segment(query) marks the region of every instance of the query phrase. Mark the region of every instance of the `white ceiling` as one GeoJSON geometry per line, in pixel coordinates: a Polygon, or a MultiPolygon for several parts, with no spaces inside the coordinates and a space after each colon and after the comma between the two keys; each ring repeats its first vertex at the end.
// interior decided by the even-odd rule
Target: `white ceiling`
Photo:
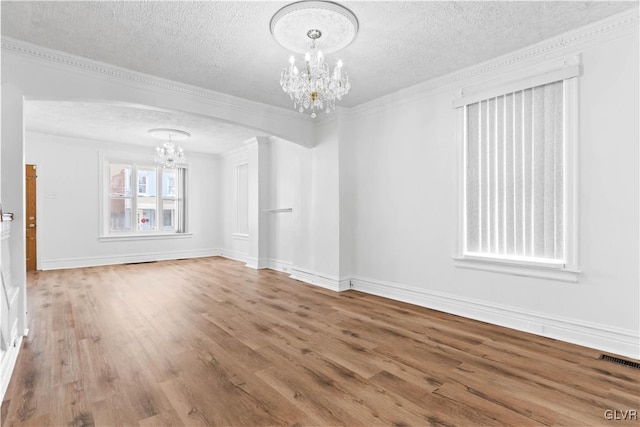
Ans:
{"type": "MultiPolygon", "coordinates": [[[[272,38],[269,28],[270,18],[287,2],[273,1],[216,1],[202,2],[180,1],[1,1],[2,35],[141,72],[284,108],[291,108],[289,99],[279,87],[280,70],[286,65],[290,54],[272,38]]],[[[638,2],[552,1],[417,1],[348,1],[341,3],[356,13],[361,27],[355,41],[341,51],[326,55],[331,64],[341,58],[350,74],[352,89],[340,105],[352,107],[404,88],[518,49],[635,6],[638,2]]],[[[117,111],[118,105],[105,106],[107,119],[100,130],[102,135],[118,118],[126,121],[119,132],[136,126],[126,122],[128,110],[117,111]]],[[[225,135],[226,124],[214,125],[199,118],[193,120],[218,129],[217,137],[207,135],[208,144],[243,134],[237,127],[225,135]]],[[[83,104],[57,106],[80,119],[94,113],[95,105],[85,111],[83,104]]],[[[51,123],[40,123],[44,127],[55,128],[62,115],[50,114],[51,123]]],[[[160,113],[147,111],[136,116],[151,114],[143,127],[156,120],[160,113]]],[[[167,123],[150,127],[170,127],[167,123]]],[[[200,134],[194,127],[188,132],[200,134]]]]}

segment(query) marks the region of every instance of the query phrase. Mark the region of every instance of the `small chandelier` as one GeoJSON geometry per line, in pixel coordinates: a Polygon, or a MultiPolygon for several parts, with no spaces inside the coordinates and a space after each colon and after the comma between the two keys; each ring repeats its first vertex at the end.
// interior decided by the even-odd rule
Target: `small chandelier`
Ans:
{"type": "Polygon", "coordinates": [[[348,74],[343,68],[342,61],[338,61],[332,72],[326,62],[323,54],[319,49],[319,39],[324,35],[321,46],[326,53],[335,52],[345,47],[353,41],[357,33],[359,24],[355,15],[348,9],[336,3],[325,1],[300,1],[281,8],[271,19],[270,27],[273,37],[283,46],[289,50],[305,54],[304,62],[299,70],[295,63],[295,57],[291,56],[288,65],[281,71],[280,84],[284,92],[288,94],[298,112],[310,111],[312,119],[316,117],[316,111],[324,110],[328,113],[335,109],[336,101],[340,101],[349,91],[351,87],[348,74]]]}
{"type": "Polygon", "coordinates": [[[331,75],[321,51],[317,49],[316,40],[320,38],[322,34],[321,30],[314,29],[307,31],[307,35],[311,40],[310,51],[305,53],[305,64],[300,72],[295,65],[295,58],[291,55],[289,65],[282,70],[280,84],[284,92],[288,94],[293,102],[295,109],[302,113],[305,109],[311,111],[311,118],[317,117],[315,111],[324,109],[328,113],[335,109],[335,102],[348,93],[351,86],[348,75],[343,69],[342,61],[338,61],[331,75]]]}
{"type": "Polygon", "coordinates": [[[157,138],[168,139],[168,141],[163,143],[162,146],[156,147],[155,157],[155,161],[166,168],[175,168],[182,164],[186,161],[183,148],[175,144],[172,139],[183,140],[188,139],[191,135],[187,132],[176,129],[157,128],[149,130],[148,133],[157,138]]]}

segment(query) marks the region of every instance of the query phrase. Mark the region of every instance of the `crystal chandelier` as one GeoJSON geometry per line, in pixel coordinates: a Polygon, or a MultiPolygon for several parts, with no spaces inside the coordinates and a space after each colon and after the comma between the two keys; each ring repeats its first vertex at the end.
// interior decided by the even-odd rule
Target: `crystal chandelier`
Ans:
{"type": "Polygon", "coordinates": [[[156,147],[155,157],[155,161],[166,168],[175,168],[182,164],[186,161],[183,148],[177,145],[173,141],[173,139],[182,140],[189,138],[190,134],[181,130],[173,129],[157,128],[159,129],[152,129],[148,131],[152,136],[163,139],[168,139],[168,141],[163,143],[162,146],[156,147]]]}
{"type": "Polygon", "coordinates": [[[288,94],[293,102],[295,109],[302,113],[306,110],[310,110],[312,119],[316,117],[315,111],[324,109],[328,113],[335,109],[335,102],[348,93],[350,88],[348,73],[342,67],[342,61],[338,61],[331,74],[322,53],[317,47],[316,40],[322,36],[321,30],[313,29],[307,32],[307,36],[311,39],[310,51],[305,53],[305,62],[300,72],[295,64],[295,56],[290,56],[289,65],[282,70],[280,84],[284,92],[288,94]]]}
{"type": "Polygon", "coordinates": [[[298,112],[310,111],[311,117],[316,118],[316,112],[324,110],[328,113],[336,109],[336,101],[340,101],[349,91],[351,87],[348,75],[340,60],[331,72],[319,47],[319,40],[322,36],[322,48],[325,53],[335,52],[349,45],[354,39],[358,31],[359,24],[355,15],[350,10],[339,4],[327,1],[300,1],[281,8],[272,18],[270,25],[272,35],[282,46],[291,51],[305,54],[304,60],[299,69],[296,65],[294,56],[290,57],[289,64],[281,71],[280,84],[284,92],[288,94],[298,112]]]}

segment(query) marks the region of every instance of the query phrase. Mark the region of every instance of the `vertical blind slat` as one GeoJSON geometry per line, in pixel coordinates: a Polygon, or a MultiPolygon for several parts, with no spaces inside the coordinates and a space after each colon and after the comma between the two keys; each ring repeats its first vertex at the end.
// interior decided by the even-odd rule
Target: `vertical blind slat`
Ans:
{"type": "Polygon", "coordinates": [[[523,220],[524,224],[524,256],[533,256],[532,251],[532,186],[533,188],[532,160],[533,142],[532,144],[533,128],[532,118],[533,110],[533,92],[531,88],[524,91],[523,100],[523,176],[524,182],[523,205],[524,216],[523,220]]]}
{"type": "Polygon", "coordinates": [[[544,205],[543,217],[544,237],[544,243],[542,249],[545,258],[555,258],[555,173],[555,126],[556,124],[554,119],[556,98],[556,93],[555,89],[558,85],[548,85],[543,89],[545,90],[544,103],[544,127],[547,132],[544,147],[544,161],[545,167],[543,171],[544,183],[543,195],[544,205]]]}
{"type": "Polygon", "coordinates": [[[514,104],[514,94],[509,94],[505,96],[505,171],[505,200],[506,218],[505,222],[506,244],[506,248],[505,253],[509,255],[515,255],[515,210],[514,187],[515,178],[514,167],[515,150],[514,149],[514,116],[513,112],[514,104]]]}
{"type": "Polygon", "coordinates": [[[495,142],[496,136],[495,116],[496,100],[493,98],[488,101],[487,112],[487,129],[488,165],[487,176],[488,187],[487,198],[489,215],[488,222],[488,227],[489,249],[491,253],[497,253],[497,246],[496,231],[497,219],[496,198],[497,194],[496,189],[496,173],[497,169],[496,154],[496,146],[495,142]]]}
{"type": "Polygon", "coordinates": [[[548,170],[550,165],[545,162],[545,148],[547,136],[545,126],[547,124],[545,120],[546,114],[546,91],[544,86],[533,88],[533,133],[532,137],[533,147],[532,166],[533,170],[532,177],[532,227],[532,236],[533,256],[545,258],[545,239],[546,235],[545,224],[545,206],[549,204],[545,197],[545,171],[548,170]]]}
{"type": "Polygon", "coordinates": [[[515,231],[516,237],[516,254],[524,255],[524,222],[523,199],[524,186],[523,171],[523,107],[523,92],[521,91],[515,93],[514,118],[514,139],[515,155],[514,164],[515,184],[514,189],[516,217],[515,231]]]}
{"type": "Polygon", "coordinates": [[[496,243],[497,241],[496,251],[501,254],[505,253],[505,238],[504,233],[505,215],[504,204],[505,200],[504,193],[505,182],[504,177],[505,166],[504,153],[504,96],[496,98],[496,162],[497,166],[496,173],[496,207],[497,211],[496,216],[496,243]]]}
{"type": "Polygon", "coordinates": [[[555,232],[555,249],[556,253],[555,258],[561,258],[565,252],[564,231],[564,178],[564,154],[565,150],[564,141],[564,135],[565,131],[564,126],[564,108],[565,104],[564,97],[564,85],[559,81],[558,83],[555,107],[556,111],[554,115],[556,124],[554,127],[555,131],[554,135],[555,159],[555,206],[554,210],[555,214],[555,232]]]}
{"type": "MultiPolygon", "coordinates": [[[[469,252],[480,252],[479,241],[479,196],[479,148],[478,131],[474,132],[467,132],[466,138],[467,142],[466,153],[467,157],[466,172],[466,198],[467,202],[466,213],[466,232],[467,236],[466,245],[469,252]]],[[[473,129],[477,130],[479,125],[479,105],[476,103],[466,107],[467,109],[467,129],[473,129]]]]}
{"type": "Polygon", "coordinates": [[[491,253],[488,244],[488,217],[489,217],[487,200],[488,188],[487,176],[488,166],[488,147],[486,143],[486,133],[487,102],[485,101],[480,104],[479,122],[480,130],[480,193],[479,201],[480,207],[480,242],[481,252],[491,253]]]}

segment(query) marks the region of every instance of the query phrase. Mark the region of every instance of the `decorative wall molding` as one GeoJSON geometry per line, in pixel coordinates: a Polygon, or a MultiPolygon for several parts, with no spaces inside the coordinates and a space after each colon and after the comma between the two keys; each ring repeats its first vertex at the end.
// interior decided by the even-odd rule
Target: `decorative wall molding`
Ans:
{"type": "Polygon", "coordinates": [[[251,114],[268,119],[276,118],[311,122],[313,119],[286,108],[261,103],[215,91],[146,74],[110,64],[90,59],[64,52],[44,47],[2,35],[1,42],[1,49],[44,62],[57,64],[71,68],[100,75],[127,82],[137,87],[154,88],[199,98],[212,105],[242,114],[251,114]]]}
{"type": "Polygon", "coordinates": [[[337,292],[345,291],[350,289],[350,283],[349,279],[340,279],[323,275],[319,273],[307,271],[296,267],[292,267],[290,277],[297,280],[337,292]]]}
{"type": "Polygon", "coordinates": [[[459,89],[463,86],[478,84],[495,79],[497,75],[509,71],[515,67],[527,66],[549,58],[554,55],[562,55],[577,53],[576,50],[599,44],[606,41],[638,31],[639,13],[639,8],[635,7],[620,13],[529,46],[440,77],[419,83],[415,85],[357,106],[345,111],[345,115],[350,117],[387,111],[405,104],[415,102],[437,93],[459,89]]]}
{"type": "Polygon", "coordinates": [[[120,264],[137,263],[157,261],[172,260],[188,258],[195,258],[216,256],[220,256],[220,250],[216,249],[203,249],[199,250],[194,250],[165,252],[147,253],[123,255],[117,255],[97,257],[68,258],[41,260],[41,270],[51,270],[77,268],[120,264]]]}
{"type": "Polygon", "coordinates": [[[605,351],[640,360],[640,336],[638,332],[570,319],[528,311],[523,311],[516,308],[442,293],[429,291],[394,283],[358,277],[351,279],[353,290],[359,291],[440,311],[513,329],[605,351]]]}

